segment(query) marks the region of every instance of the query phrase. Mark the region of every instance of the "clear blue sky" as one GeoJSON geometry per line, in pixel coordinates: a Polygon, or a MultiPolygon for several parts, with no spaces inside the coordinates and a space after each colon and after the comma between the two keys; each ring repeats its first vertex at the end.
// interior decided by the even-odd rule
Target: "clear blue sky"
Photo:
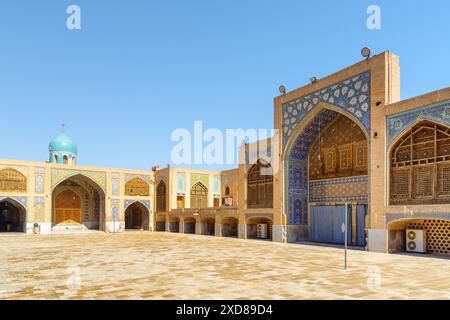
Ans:
{"type": "Polygon", "coordinates": [[[43,161],[48,158],[48,141],[59,132],[61,122],[66,124],[66,132],[77,142],[79,149],[79,163],[85,165],[147,169],[156,164],[163,166],[170,162],[170,151],[174,144],[170,140],[171,131],[178,128],[192,129],[194,120],[202,120],[207,128],[273,128],[273,99],[280,84],[284,84],[289,90],[304,85],[312,75],[321,77],[361,60],[360,49],[367,44],[376,54],[388,49],[401,56],[402,80],[402,99],[450,86],[449,33],[450,2],[446,0],[416,1],[383,1],[347,0],[337,1],[193,0],[189,1],[49,0],[42,1],[2,0],[0,7],[0,109],[3,116],[0,128],[0,158],[43,161]],[[69,31],[66,27],[66,8],[71,4],[80,5],[82,12],[82,31],[69,31]],[[378,4],[382,10],[382,30],[374,31],[366,29],[366,10],[369,4],[378,4]]]}

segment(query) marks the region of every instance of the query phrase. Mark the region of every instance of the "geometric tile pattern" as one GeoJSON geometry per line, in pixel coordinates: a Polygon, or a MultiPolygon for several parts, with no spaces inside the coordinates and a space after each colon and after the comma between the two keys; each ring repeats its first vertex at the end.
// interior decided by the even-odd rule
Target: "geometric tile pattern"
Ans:
{"type": "Polygon", "coordinates": [[[45,221],[45,197],[38,197],[38,196],[34,198],[34,207],[35,221],[39,223],[45,221]]]}
{"type": "Polygon", "coordinates": [[[116,199],[112,199],[111,202],[111,221],[115,222],[120,220],[119,214],[120,210],[120,200],[116,199]]]}
{"type": "Polygon", "coordinates": [[[80,174],[92,179],[94,181],[105,191],[106,189],[106,173],[102,172],[95,172],[80,170],[57,169],[52,169],[52,189],[61,182],[67,178],[75,175],[80,174]]]}
{"type": "Polygon", "coordinates": [[[292,134],[295,128],[308,113],[321,102],[325,102],[341,108],[346,113],[352,115],[359,121],[368,132],[370,132],[370,103],[371,99],[370,72],[366,72],[331,86],[297,99],[287,102],[283,106],[283,140],[285,145],[292,134]]]}
{"type": "Polygon", "coordinates": [[[450,101],[447,101],[431,105],[413,109],[413,110],[403,112],[393,115],[387,117],[387,130],[388,142],[389,144],[398,137],[398,135],[415,123],[421,120],[430,120],[450,127],[450,101]]]}
{"type": "Polygon", "coordinates": [[[150,210],[151,206],[151,204],[150,200],[136,200],[126,199],[124,202],[124,208],[126,209],[132,204],[138,202],[142,204],[147,208],[150,210]]]}
{"type": "Polygon", "coordinates": [[[120,174],[118,173],[112,173],[111,177],[112,181],[112,195],[116,195],[114,196],[120,195],[120,174]]]}
{"type": "Polygon", "coordinates": [[[368,193],[368,176],[362,177],[354,177],[335,179],[331,179],[319,181],[310,181],[310,201],[313,202],[338,201],[368,201],[367,191],[368,193]]]}
{"type": "Polygon", "coordinates": [[[431,219],[429,220],[414,220],[408,224],[407,229],[420,230],[426,230],[427,247],[427,251],[435,254],[442,255],[450,255],[450,220],[437,220],[431,219]]]}
{"type": "Polygon", "coordinates": [[[44,182],[45,180],[45,168],[41,168],[37,167],[36,169],[35,167],[35,192],[38,193],[43,193],[45,188],[44,182]]]}

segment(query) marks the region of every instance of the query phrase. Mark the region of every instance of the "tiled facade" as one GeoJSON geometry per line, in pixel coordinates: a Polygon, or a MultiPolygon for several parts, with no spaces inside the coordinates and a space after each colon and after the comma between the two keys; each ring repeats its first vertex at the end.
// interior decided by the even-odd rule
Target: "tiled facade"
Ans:
{"type": "Polygon", "coordinates": [[[272,140],[256,142],[263,147],[253,149],[248,145],[241,147],[239,158],[244,160],[236,169],[224,171],[211,171],[172,167],[143,171],[85,167],[52,163],[35,163],[23,161],[0,161],[0,169],[11,168],[22,174],[28,181],[27,191],[20,194],[0,192],[0,200],[8,199],[23,206],[27,213],[27,232],[31,232],[34,224],[47,225],[42,230],[50,232],[52,228],[53,189],[73,177],[81,177],[99,188],[104,194],[104,200],[99,202],[104,208],[104,215],[101,219],[101,230],[108,232],[124,231],[127,207],[135,205],[148,210],[148,230],[224,236],[232,234],[240,238],[249,238],[255,224],[268,224],[271,232],[270,239],[279,242],[293,242],[310,239],[311,226],[311,206],[341,206],[346,203],[353,208],[352,213],[354,219],[360,206],[365,206],[368,211],[366,220],[360,223],[367,233],[367,250],[389,252],[390,234],[403,230],[390,230],[396,221],[409,218],[420,219],[449,219],[450,204],[394,206],[389,204],[390,172],[389,153],[393,144],[413,125],[424,119],[450,127],[450,88],[406,100],[400,102],[400,73],[399,58],[388,51],[351,66],[308,85],[276,97],[274,101],[274,127],[278,133],[272,140]],[[321,132],[340,118],[347,117],[360,128],[367,141],[367,173],[324,179],[309,179],[309,155],[321,132]],[[248,208],[248,174],[259,158],[263,159],[273,170],[273,206],[267,207],[248,208]],[[126,185],[132,178],[139,178],[147,184],[150,191],[147,196],[129,196],[125,194],[126,185]],[[165,186],[165,210],[157,210],[158,195],[155,190],[162,180],[165,186]],[[195,207],[193,198],[205,201],[203,207],[195,207]],[[195,186],[200,186],[196,193],[191,190],[195,186]]]}

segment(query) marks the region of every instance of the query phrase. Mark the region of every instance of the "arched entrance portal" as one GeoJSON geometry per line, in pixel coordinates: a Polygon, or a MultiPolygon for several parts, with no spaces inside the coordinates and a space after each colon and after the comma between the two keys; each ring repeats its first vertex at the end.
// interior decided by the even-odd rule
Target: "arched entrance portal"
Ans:
{"type": "Polygon", "coordinates": [[[25,208],[21,205],[12,200],[6,199],[0,201],[0,233],[7,232],[26,232],[26,212],[25,208]]]}
{"type": "Polygon", "coordinates": [[[101,230],[105,230],[105,194],[102,188],[95,182],[89,178],[81,174],[77,174],[64,180],[55,187],[52,193],[52,226],[53,230],[63,229],[101,230]]]}
{"type": "Polygon", "coordinates": [[[149,222],[149,211],[142,203],[136,202],[127,207],[125,214],[125,229],[130,230],[148,230],[149,222]]]}
{"type": "Polygon", "coordinates": [[[252,218],[247,221],[247,238],[249,239],[268,240],[272,240],[272,229],[273,223],[272,219],[263,217],[254,217],[256,218],[252,218]]]}
{"type": "Polygon", "coordinates": [[[368,134],[362,125],[355,117],[342,113],[333,107],[328,108],[324,105],[310,112],[312,113],[301,122],[289,142],[285,153],[287,182],[286,187],[286,201],[285,206],[289,216],[289,224],[297,227],[299,235],[303,235],[301,239],[295,239],[338,244],[343,243],[342,224],[346,214],[348,215],[349,241],[354,245],[365,246],[365,229],[368,199],[368,134]]]}

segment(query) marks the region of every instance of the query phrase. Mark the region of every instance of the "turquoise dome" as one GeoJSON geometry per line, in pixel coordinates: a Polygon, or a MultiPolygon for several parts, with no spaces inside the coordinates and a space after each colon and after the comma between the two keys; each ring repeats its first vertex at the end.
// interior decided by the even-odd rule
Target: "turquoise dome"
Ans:
{"type": "Polygon", "coordinates": [[[59,135],[52,139],[49,145],[49,151],[52,152],[56,152],[60,151],[65,152],[77,153],[77,147],[76,145],[71,138],[64,133],[59,134],[59,135]]]}

